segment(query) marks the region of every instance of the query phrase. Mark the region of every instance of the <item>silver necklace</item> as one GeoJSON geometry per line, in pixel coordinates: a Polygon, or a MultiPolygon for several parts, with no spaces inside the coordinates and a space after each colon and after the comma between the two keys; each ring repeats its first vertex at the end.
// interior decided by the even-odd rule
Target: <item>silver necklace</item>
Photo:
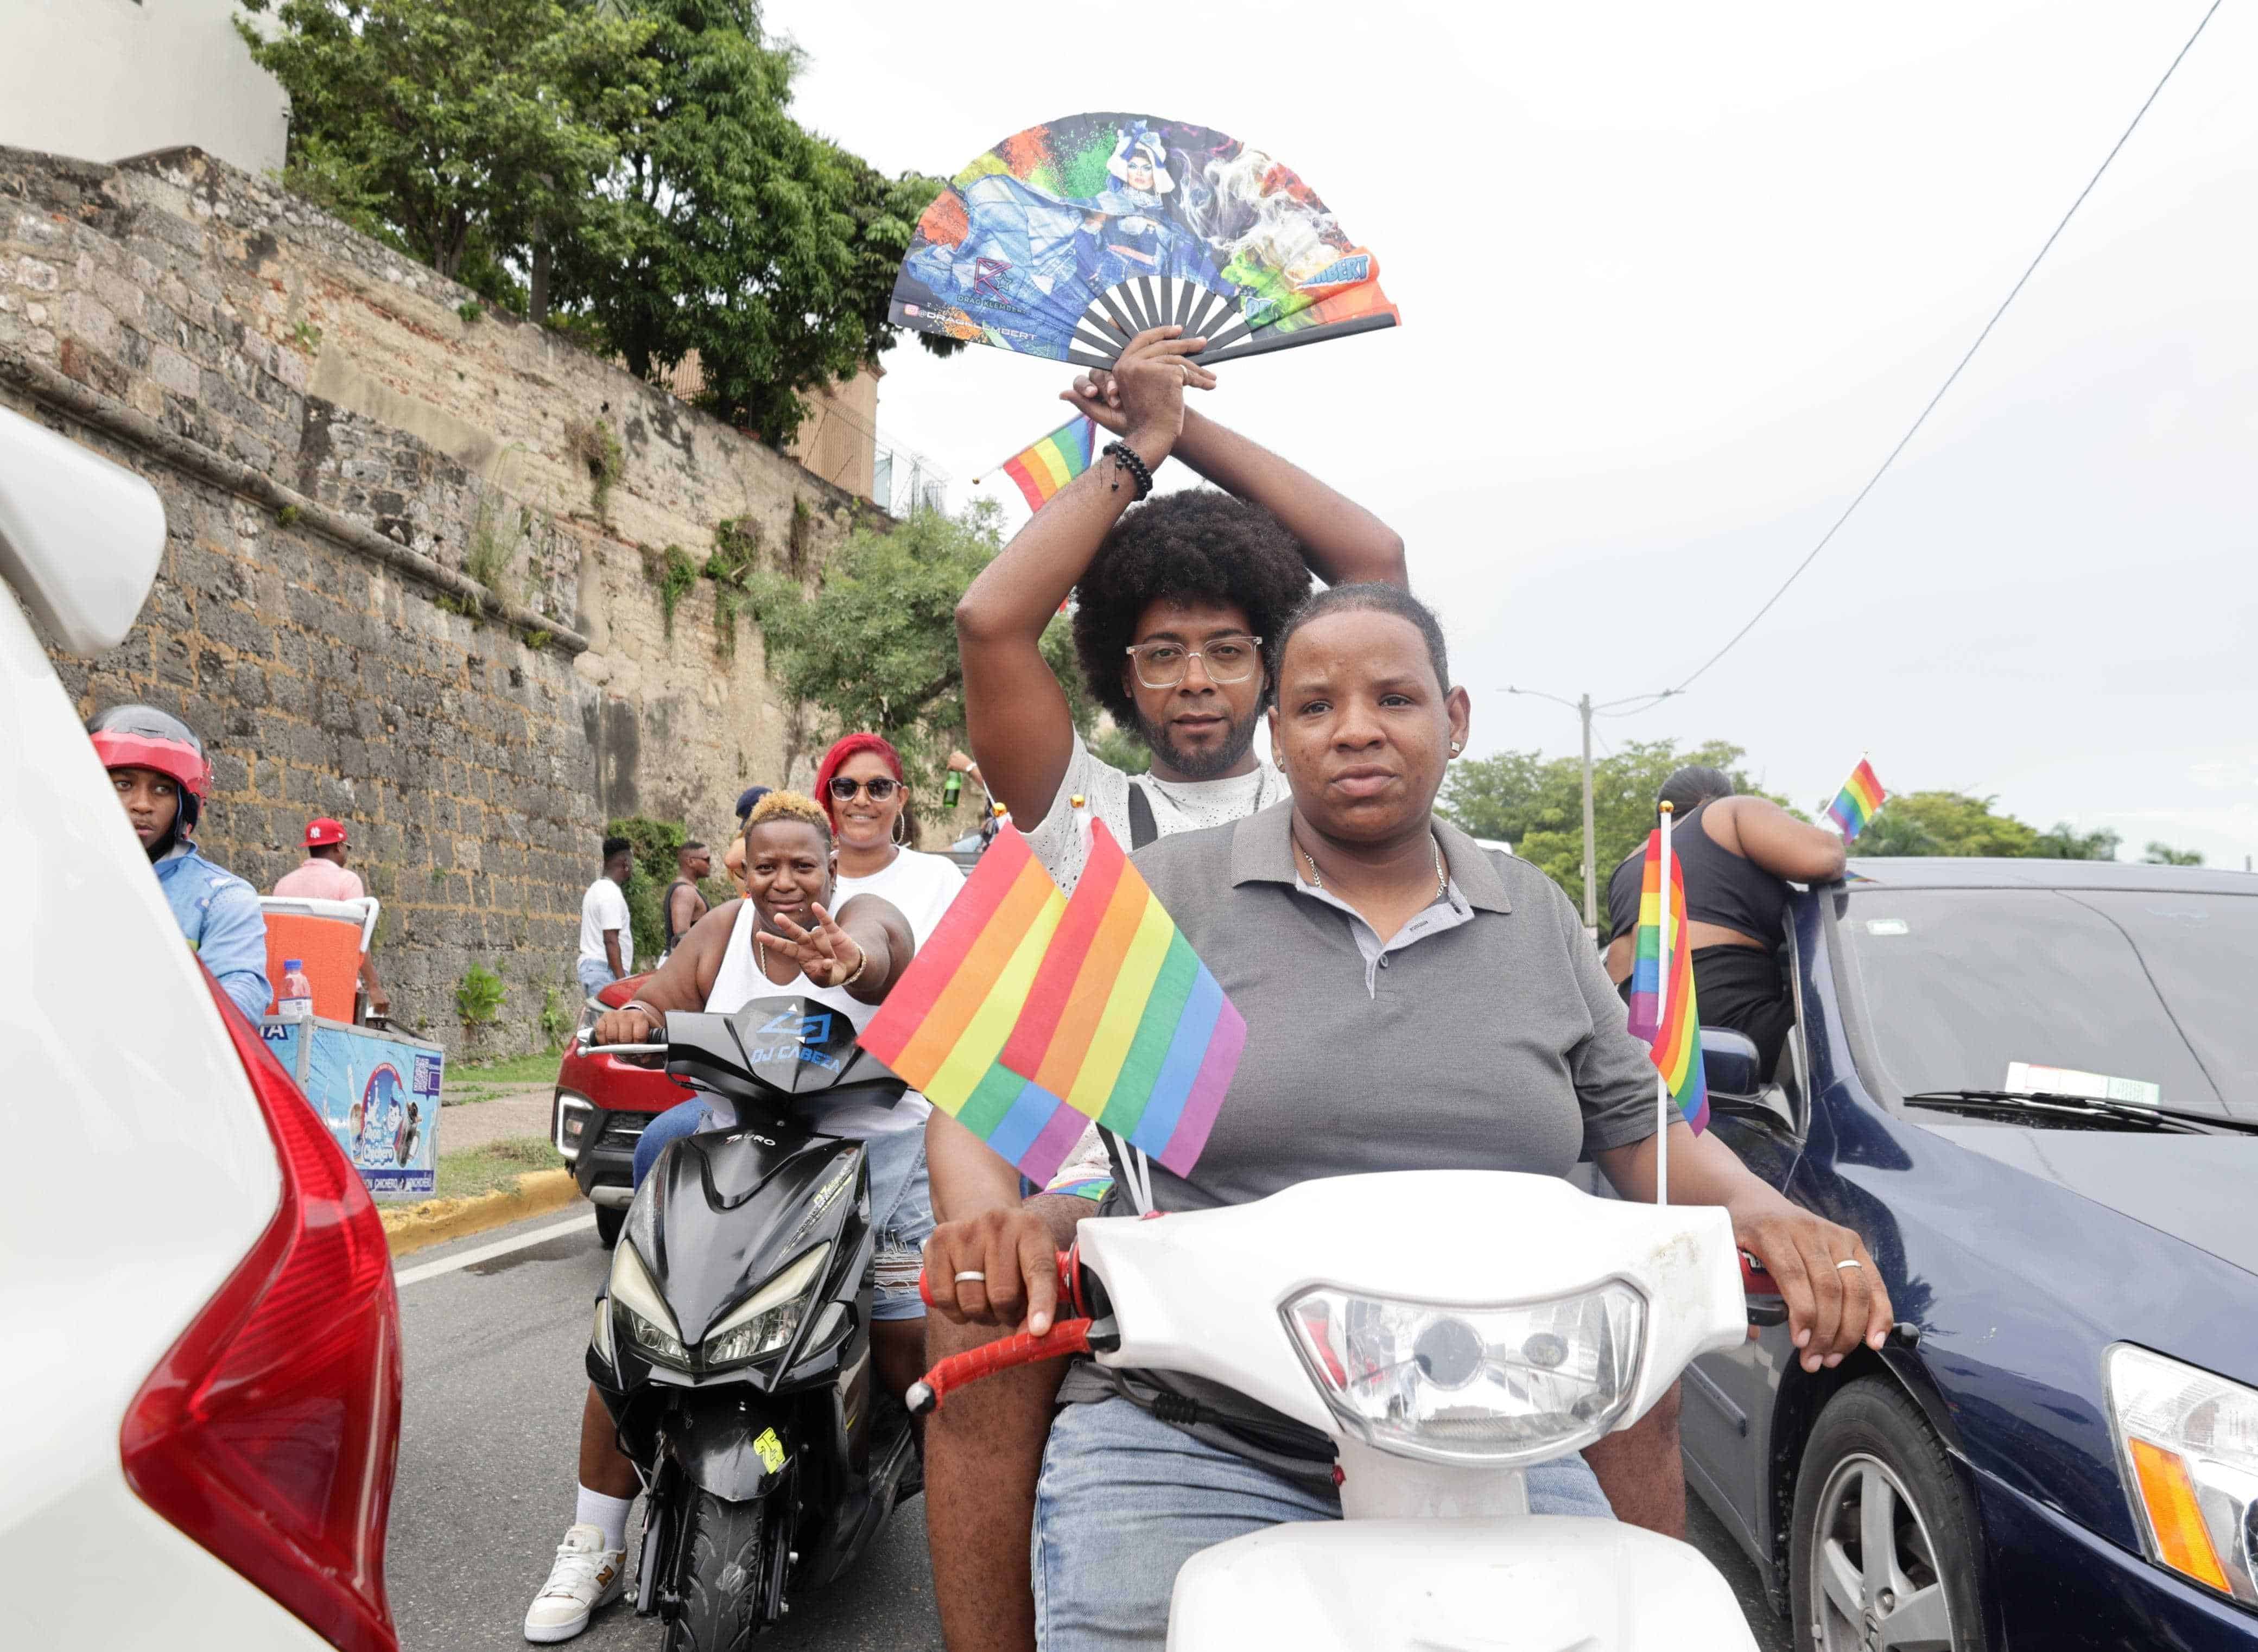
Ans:
{"type": "MultiPolygon", "coordinates": [[[[1447,878],[1438,839],[1431,839],[1434,851],[1434,862],[1438,883],[1435,898],[1438,901],[1445,897],[1447,890],[1447,878]]],[[[1308,866],[1310,883],[1315,889],[1322,891],[1325,889],[1314,857],[1301,845],[1296,837],[1293,845],[1308,866]]]]}

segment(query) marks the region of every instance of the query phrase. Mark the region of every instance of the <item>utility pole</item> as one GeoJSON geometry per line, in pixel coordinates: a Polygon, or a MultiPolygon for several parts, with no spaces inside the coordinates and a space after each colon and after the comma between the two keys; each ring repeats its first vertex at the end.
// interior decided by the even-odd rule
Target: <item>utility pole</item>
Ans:
{"type": "Polygon", "coordinates": [[[1581,729],[1582,768],[1582,866],[1584,923],[1587,931],[1596,932],[1595,876],[1595,835],[1594,809],[1592,743],[1593,705],[1587,692],[1580,697],[1578,704],[1581,729]]]}
{"type": "Polygon", "coordinates": [[[1640,701],[1658,703],[1676,694],[1679,691],[1631,697],[1594,705],[1587,691],[1572,702],[1556,695],[1508,685],[1507,693],[1545,698],[1575,711],[1579,716],[1581,735],[1583,918],[1586,930],[1597,934],[1596,861],[1592,746],[1594,713],[1640,701]]]}

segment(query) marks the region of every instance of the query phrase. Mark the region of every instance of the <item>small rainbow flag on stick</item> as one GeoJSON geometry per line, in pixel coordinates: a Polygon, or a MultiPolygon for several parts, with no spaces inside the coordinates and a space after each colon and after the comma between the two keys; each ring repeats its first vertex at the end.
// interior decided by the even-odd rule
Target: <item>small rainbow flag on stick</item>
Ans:
{"type": "Polygon", "coordinates": [[[1016,830],[1001,834],[861,1039],[862,1044],[1039,1184],[1054,1175],[1093,1120],[1179,1175],[1189,1173],[1204,1145],[1246,1042],[1246,1025],[1105,826],[1093,821],[1090,858],[1070,902],[1060,897],[1016,830]],[[1039,880],[1054,904],[1033,905],[1033,880],[1039,880]],[[996,1034],[1008,1005],[1009,1026],[996,1034]]]}
{"type": "Polygon", "coordinates": [[[1019,488],[1032,510],[1038,510],[1091,464],[1096,445],[1094,421],[1080,415],[1004,462],[999,467],[1019,488]]]}
{"type": "Polygon", "coordinates": [[[1868,761],[1863,758],[1825,812],[1835,823],[1847,844],[1855,840],[1875,816],[1888,796],[1868,761]]]}
{"type": "Polygon", "coordinates": [[[1650,833],[1643,873],[1630,1003],[1629,1030],[1648,1043],[1659,1080],[1658,1110],[1666,1118],[1665,1098],[1675,1101],[1679,1113],[1697,1133],[1708,1123],[1708,1107],[1690,949],[1685,941],[1686,917],[1682,867],[1671,854],[1671,811],[1665,804],[1662,824],[1650,833]]]}

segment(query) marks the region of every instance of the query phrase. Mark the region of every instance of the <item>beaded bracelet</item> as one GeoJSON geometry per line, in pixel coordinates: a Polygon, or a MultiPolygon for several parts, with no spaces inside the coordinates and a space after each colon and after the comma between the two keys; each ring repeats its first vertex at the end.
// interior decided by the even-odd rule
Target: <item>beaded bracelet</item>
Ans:
{"type": "Polygon", "coordinates": [[[1152,471],[1139,454],[1125,442],[1117,441],[1107,445],[1103,450],[1104,455],[1112,458],[1124,469],[1129,471],[1138,485],[1138,498],[1140,501],[1152,492],[1154,485],[1152,471]]]}

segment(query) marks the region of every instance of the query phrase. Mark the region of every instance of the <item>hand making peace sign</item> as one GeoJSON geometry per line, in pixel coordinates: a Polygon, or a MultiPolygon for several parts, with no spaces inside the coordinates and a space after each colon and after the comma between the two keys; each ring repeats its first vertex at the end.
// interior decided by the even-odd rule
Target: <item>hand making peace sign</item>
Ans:
{"type": "Polygon", "coordinates": [[[824,987],[842,987],[861,976],[866,961],[863,952],[820,904],[810,904],[815,925],[806,929],[780,913],[774,918],[775,931],[761,936],[763,951],[794,961],[811,982],[824,987]]]}

